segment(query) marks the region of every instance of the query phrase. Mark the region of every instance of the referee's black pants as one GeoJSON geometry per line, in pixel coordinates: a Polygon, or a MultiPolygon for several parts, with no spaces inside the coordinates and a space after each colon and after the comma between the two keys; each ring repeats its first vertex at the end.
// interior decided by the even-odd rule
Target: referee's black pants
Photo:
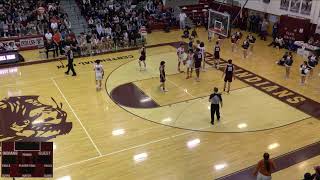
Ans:
{"type": "Polygon", "coordinates": [[[214,121],[214,115],[216,114],[218,120],[220,120],[220,113],[219,108],[220,110],[219,104],[211,104],[211,123],[215,122],[214,121]]]}
{"type": "Polygon", "coordinates": [[[67,64],[68,68],[68,71],[67,69],[66,74],[68,74],[70,70],[72,71],[73,75],[76,75],[76,73],[74,69],[73,60],[68,60],[68,66],[67,64]]]}

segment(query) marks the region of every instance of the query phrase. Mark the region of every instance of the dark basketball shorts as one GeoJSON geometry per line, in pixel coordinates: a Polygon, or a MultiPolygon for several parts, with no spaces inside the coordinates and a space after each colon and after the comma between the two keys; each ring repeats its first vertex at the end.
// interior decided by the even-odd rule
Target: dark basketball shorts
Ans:
{"type": "Polygon", "coordinates": [[[226,75],[224,79],[224,82],[232,82],[232,78],[233,79],[231,75],[226,75]]]}

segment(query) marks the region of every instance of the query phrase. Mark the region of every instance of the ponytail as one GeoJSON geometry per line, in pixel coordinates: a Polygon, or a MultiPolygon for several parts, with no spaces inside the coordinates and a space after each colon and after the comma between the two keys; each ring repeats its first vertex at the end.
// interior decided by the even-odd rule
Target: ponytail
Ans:
{"type": "Polygon", "coordinates": [[[268,153],[264,153],[263,158],[264,156],[264,165],[267,171],[270,172],[271,170],[270,166],[269,157],[270,155],[268,153]]]}

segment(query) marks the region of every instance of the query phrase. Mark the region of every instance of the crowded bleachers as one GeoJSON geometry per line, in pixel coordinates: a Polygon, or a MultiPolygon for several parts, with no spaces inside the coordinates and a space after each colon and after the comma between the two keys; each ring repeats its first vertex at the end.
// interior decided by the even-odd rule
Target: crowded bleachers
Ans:
{"type": "MultiPolygon", "coordinates": [[[[131,0],[121,1],[81,0],[76,0],[83,16],[86,18],[89,28],[80,35],[76,36],[71,30],[72,25],[68,18],[68,14],[66,13],[61,5],[60,1],[50,0],[37,1],[33,0],[13,0],[9,1],[0,1],[0,34],[2,38],[23,37],[34,35],[43,35],[44,39],[44,50],[39,52],[45,53],[48,58],[51,51],[54,57],[64,54],[64,47],[68,45],[72,44],[74,50],[77,50],[79,55],[90,55],[106,51],[135,46],[146,42],[146,34],[153,29],[170,29],[170,27],[177,25],[176,17],[174,17],[172,8],[164,8],[162,0],[151,0],[143,1],[138,4],[133,4],[131,0]]],[[[1,46],[7,46],[6,43],[1,46]]]]}
{"type": "Polygon", "coordinates": [[[44,34],[45,31],[50,30],[50,31],[59,30],[61,31],[65,29],[70,28],[70,24],[68,24],[67,16],[59,5],[59,1],[47,0],[40,1],[32,0],[13,0],[9,1],[4,1],[0,2],[0,36],[3,37],[18,36],[22,36],[40,34],[44,34]]]}
{"type": "Polygon", "coordinates": [[[116,50],[120,48],[134,47],[140,44],[146,43],[146,36],[147,32],[154,28],[156,29],[163,28],[166,26],[171,26],[175,23],[174,18],[172,13],[172,9],[165,9],[161,0],[150,0],[134,5],[131,0],[123,1],[112,1],[90,0],[92,1],[84,0],[78,0],[77,3],[81,9],[81,13],[87,20],[89,27],[88,31],[81,34],[78,39],[81,55],[91,55],[97,53],[113,50],[116,50]]]}

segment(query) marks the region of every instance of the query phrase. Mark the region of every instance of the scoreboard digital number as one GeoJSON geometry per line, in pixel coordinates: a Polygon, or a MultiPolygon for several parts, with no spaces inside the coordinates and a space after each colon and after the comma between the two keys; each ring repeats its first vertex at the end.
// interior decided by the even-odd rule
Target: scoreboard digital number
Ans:
{"type": "Polygon", "coordinates": [[[2,159],[1,170],[2,168],[1,177],[42,177],[53,178],[53,142],[2,142],[2,159]]]}

